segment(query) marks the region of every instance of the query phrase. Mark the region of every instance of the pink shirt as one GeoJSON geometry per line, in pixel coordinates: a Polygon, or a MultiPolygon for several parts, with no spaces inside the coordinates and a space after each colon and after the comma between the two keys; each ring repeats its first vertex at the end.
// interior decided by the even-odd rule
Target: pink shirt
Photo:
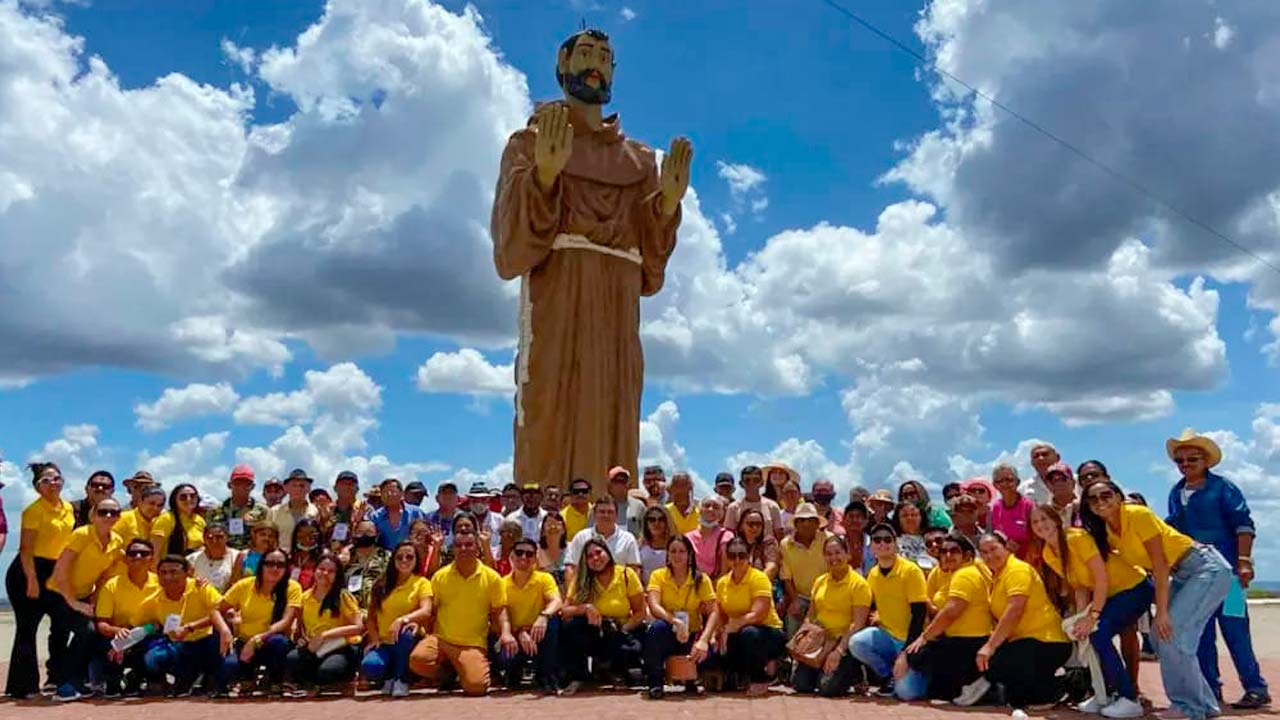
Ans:
{"type": "Polygon", "coordinates": [[[692,542],[694,548],[696,564],[699,570],[715,578],[720,552],[726,543],[734,536],[733,532],[723,527],[718,527],[715,532],[710,533],[705,539],[701,528],[690,531],[684,536],[692,542]]]}
{"type": "Polygon", "coordinates": [[[989,509],[990,529],[1002,531],[1016,546],[1017,557],[1027,560],[1031,549],[1030,514],[1036,503],[1026,496],[1021,494],[1012,506],[1007,506],[1001,497],[997,497],[991,504],[989,509]]]}

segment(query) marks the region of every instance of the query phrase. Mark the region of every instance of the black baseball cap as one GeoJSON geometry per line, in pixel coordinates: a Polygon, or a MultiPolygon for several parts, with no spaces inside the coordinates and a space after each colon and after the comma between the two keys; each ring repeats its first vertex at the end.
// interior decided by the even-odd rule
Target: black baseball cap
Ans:
{"type": "Polygon", "coordinates": [[[420,481],[413,481],[404,486],[404,492],[420,492],[425,495],[427,492],[426,486],[420,481]]]}
{"type": "Polygon", "coordinates": [[[337,475],[335,483],[348,480],[358,484],[358,478],[357,474],[349,470],[344,470],[337,475]]]}
{"type": "Polygon", "coordinates": [[[306,471],[300,468],[296,468],[291,471],[285,481],[286,483],[293,480],[299,479],[303,480],[310,484],[314,482],[312,478],[310,478],[306,471]]]}

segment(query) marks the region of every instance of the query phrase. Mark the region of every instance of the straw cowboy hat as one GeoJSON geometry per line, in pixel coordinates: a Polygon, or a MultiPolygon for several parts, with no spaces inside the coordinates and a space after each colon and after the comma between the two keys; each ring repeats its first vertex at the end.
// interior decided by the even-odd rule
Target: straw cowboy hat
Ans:
{"type": "Polygon", "coordinates": [[[1207,459],[1206,466],[1211,468],[1219,464],[1222,458],[1222,452],[1219,446],[1210,438],[1196,433],[1192,428],[1186,428],[1179,437],[1167,439],[1166,448],[1169,458],[1173,459],[1175,451],[1181,447],[1193,447],[1202,451],[1207,459]]]}
{"type": "Polygon", "coordinates": [[[772,463],[762,467],[762,474],[767,479],[771,470],[779,470],[785,472],[788,476],[789,480],[793,481],[799,484],[801,479],[800,473],[787,465],[782,463],[772,463]]]}
{"type": "Polygon", "coordinates": [[[825,528],[827,524],[827,520],[818,513],[816,506],[811,503],[800,503],[791,518],[792,522],[803,519],[814,519],[819,521],[819,528],[825,528]]]}

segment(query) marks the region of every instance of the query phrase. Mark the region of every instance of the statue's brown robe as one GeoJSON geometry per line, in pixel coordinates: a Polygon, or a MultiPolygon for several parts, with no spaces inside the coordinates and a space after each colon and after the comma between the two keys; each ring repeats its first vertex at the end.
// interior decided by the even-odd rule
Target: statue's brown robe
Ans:
{"type": "Polygon", "coordinates": [[[639,336],[639,298],[661,290],[666,264],[675,246],[680,211],[668,219],[661,216],[658,172],[653,149],[623,136],[616,114],[606,119],[601,130],[593,133],[582,118],[573,118],[574,138],[570,159],[549,193],[542,190],[535,180],[533,124],[512,134],[503,155],[491,222],[496,270],[503,279],[523,278],[525,294],[522,345],[516,365],[517,382],[514,465],[515,482],[566,485],[575,478],[586,478],[599,493],[605,490],[607,469],[618,464],[636,474],[644,357],[639,336]],[[588,249],[551,249],[559,234],[580,235],[595,244],[623,252],[638,251],[640,262],[588,249]]]}

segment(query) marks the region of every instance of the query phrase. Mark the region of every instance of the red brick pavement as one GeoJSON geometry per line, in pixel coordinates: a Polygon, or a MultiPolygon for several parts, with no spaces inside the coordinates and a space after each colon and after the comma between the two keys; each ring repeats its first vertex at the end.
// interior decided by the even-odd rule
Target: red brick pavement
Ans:
{"type": "MultiPolygon", "coordinates": [[[[185,720],[226,720],[227,713],[264,714],[287,702],[289,716],[318,720],[351,720],[376,712],[381,720],[407,720],[425,716],[484,716],[501,719],[518,717],[522,720],[559,720],[577,717],[604,720],[745,720],[744,715],[770,720],[847,720],[854,715],[884,720],[978,720],[1009,717],[1008,711],[995,712],[993,707],[968,709],[865,698],[828,699],[796,696],[780,689],[766,698],[749,699],[740,694],[714,695],[689,699],[675,692],[662,702],[647,701],[634,692],[584,692],[569,698],[544,697],[530,694],[498,692],[481,699],[420,689],[407,699],[386,699],[372,693],[354,698],[323,698],[312,700],[180,700],[142,699],[82,702],[60,705],[47,700],[19,703],[0,701],[0,720],[37,718],[41,720],[134,720],[156,711],[185,720]]],[[[1143,692],[1164,706],[1157,665],[1147,661],[1142,667],[1141,684],[1143,692]]],[[[1262,660],[1264,676],[1275,686],[1280,685],[1280,659],[1262,660]]],[[[1081,720],[1082,715],[1066,709],[1031,714],[1055,720],[1081,720]]],[[[1227,670],[1227,699],[1235,699],[1241,693],[1232,671],[1227,670]]],[[[1252,714],[1228,711],[1231,717],[1280,717],[1280,711],[1252,714]]],[[[4,676],[5,666],[0,662],[0,677],[4,676]]],[[[1224,669],[1229,668],[1229,659],[1224,658],[1224,669]]]]}

